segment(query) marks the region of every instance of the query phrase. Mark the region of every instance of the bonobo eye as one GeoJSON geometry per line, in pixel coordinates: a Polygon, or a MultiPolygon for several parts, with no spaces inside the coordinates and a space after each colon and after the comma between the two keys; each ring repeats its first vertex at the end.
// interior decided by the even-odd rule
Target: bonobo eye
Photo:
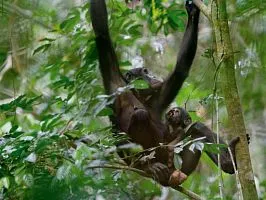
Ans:
{"type": "Polygon", "coordinates": [[[146,68],[142,68],[144,69],[142,70],[144,74],[148,74],[148,70],[146,68]]]}

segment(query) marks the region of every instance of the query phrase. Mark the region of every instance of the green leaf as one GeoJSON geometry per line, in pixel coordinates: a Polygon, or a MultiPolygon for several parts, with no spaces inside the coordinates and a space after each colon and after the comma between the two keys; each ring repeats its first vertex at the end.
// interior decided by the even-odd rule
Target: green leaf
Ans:
{"type": "Polygon", "coordinates": [[[128,33],[137,38],[138,37],[142,37],[143,32],[142,34],[143,26],[139,24],[131,26],[128,30],[128,33]]]}
{"type": "Polygon", "coordinates": [[[174,160],[174,165],[176,169],[181,169],[182,163],[182,159],[180,155],[178,154],[174,154],[174,158],[173,162],[174,160]]]}
{"type": "Polygon", "coordinates": [[[41,128],[42,131],[51,131],[56,127],[65,123],[61,120],[61,115],[59,114],[55,114],[57,115],[48,115],[47,118],[42,125],[41,128]]]}
{"type": "Polygon", "coordinates": [[[26,186],[29,187],[33,186],[34,184],[34,179],[32,175],[30,174],[25,174],[23,177],[23,181],[26,186]]]}
{"type": "Polygon", "coordinates": [[[67,19],[63,22],[60,25],[60,29],[68,32],[69,31],[73,30],[74,26],[79,22],[80,18],[79,13],[75,13],[75,16],[73,16],[67,19]]]}
{"type": "Polygon", "coordinates": [[[213,153],[217,154],[220,153],[220,148],[225,148],[229,147],[225,144],[219,144],[209,143],[205,143],[204,148],[203,150],[207,152],[213,153]]]}
{"type": "Polygon", "coordinates": [[[67,165],[64,165],[62,166],[57,170],[56,177],[58,180],[62,180],[66,178],[68,176],[70,172],[71,166],[67,165]]]}
{"type": "Polygon", "coordinates": [[[52,45],[49,43],[47,44],[43,44],[45,45],[40,46],[36,49],[34,50],[33,55],[34,55],[39,52],[44,52],[48,50],[48,48],[52,45]]]}
{"type": "Polygon", "coordinates": [[[107,107],[106,107],[100,111],[97,115],[98,116],[108,116],[113,115],[113,110],[111,108],[107,107]]]}
{"type": "Polygon", "coordinates": [[[44,38],[39,40],[41,42],[46,42],[44,41],[51,42],[52,42],[56,40],[57,39],[48,38],[44,38]]]}
{"type": "Polygon", "coordinates": [[[148,85],[147,81],[143,80],[133,80],[135,81],[131,81],[133,82],[131,83],[135,89],[148,89],[149,87],[149,83],[148,85]]]}
{"type": "Polygon", "coordinates": [[[2,187],[6,187],[4,188],[8,189],[10,185],[10,181],[8,177],[4,177],[0,179],[0,189],[2,184],[2,187]]]}
{"type": "Polygon", "coordinates": [[[190,145],[189,150],[193,152],[194,152],[195,149],[201,151],[202,152],[204,148],[204,143],[199,141],[195,142],[194,143],[190,145]]]}
{"type": "Polygon", "coordinates": [[[9,103],[0,105],[0,111],[11,111],[9,112],[15,111],[16,108],[19,107],[23,109],[29,109],[31,108],[33,103],[37,101],[35,100],[37,100],[42,96],[39,96],[31,98],[27,98],[26,95],[22,95],[18,97],[14,100],[9,103]]]}

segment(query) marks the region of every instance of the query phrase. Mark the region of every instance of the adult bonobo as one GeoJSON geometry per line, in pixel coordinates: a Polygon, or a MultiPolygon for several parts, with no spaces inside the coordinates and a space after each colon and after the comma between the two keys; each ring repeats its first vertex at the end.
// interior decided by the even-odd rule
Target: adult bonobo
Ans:
{"type": "MultiPolygon", "coordinates": [[[[91,0],[91,5],[90,9],[92,25],[96,36],[96,44],[98,52],[100,69],[106,93],[111,94],[115,93],[118,88],[125,86],[134,79],[143,79],[149,84],[149,88],[141,90],[135,89],[128,90],[118,94],[113,105],[113,111],[112,122],[120,131],[128,134],[132,141],[142,145],[144,149],[160,146],[165,140],[170,133],[167,126],[161,118],[165,110],[176,96],[188,74],[194,58],[197,46],[199,14],[199,9],[192,3],[186,2],[186,8],[188,15],[188,20],[185,32],[178,55],[174,71],[167,77],[165,81],[160,81],[150,74],[146,68],[136,68],[129,71],[124,75],[120,72],[118,61],[109,33],[105,0],[91,0]]],[[[168,158],[167,154],[168,152],[166,148],[157,148],[155,158],[144,164],[137,164],[134,166],[144,170],[149,173],[159,182],[163,185],[169,185],[169,179],[173,171],[167,167],[168,158]]],[[[178,184],[183,182],[182,173],[181,174],[178,184]]],[[[192,166],[194,171],[196,166],[192,166]]],[[[188,164],[183,162],[186,166],[188,164]]]]}

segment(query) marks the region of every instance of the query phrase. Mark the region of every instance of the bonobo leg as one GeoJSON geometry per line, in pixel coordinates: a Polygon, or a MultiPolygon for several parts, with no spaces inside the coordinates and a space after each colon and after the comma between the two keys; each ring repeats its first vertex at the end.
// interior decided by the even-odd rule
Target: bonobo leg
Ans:
{"type": "MultiPolygon", "coordinates": [[[[208,127],[203,124],[199,122],[197,122],[188,130],[187,135],[188,137],[189,135],[194,139],[202,137],[206,137],[202,141],[202,142],[207,143],[217,143],[217,134],[211,131],[208,127]]],[[[182,151],[181,156],[183,160],[181,171],[188,175],[193,172],[193,171],[196,167],[198,163],[201,153],[199,150],[195,150],[193,154],[188,148],[185,148],[183,152],[182,151]]],[[[223,171],[227,173],[232,174],[234,173],[234,169],[231,157],[229,152],[227,148],[221,148],[220,151],[220,157],[221,167],[223,171]]],[[[235,147],[236,145],[239,140],[238,136],[237,138],[235,138],[230,142],[229,146],[232,152],[234,158],[235,160],[235,147]]],[[[213,153],[207,152],[208,156],[214,161],[217,166],[218,164],[218,155],[213,153]]],[[[225,142],[221,139],[223,138],[219,138],[219,143],[221,144],[225,144],[225,142]]]]}
{"type": "Polygon", "coordinates": [[[115,113],[117,113],[119,121],[119,129],[127,133],[133,141],[143,146],[144,150],[145,149],[153,147],[158,146],[160,142],[163,142],[164,131],[167,131],[165,126],[158,128],[158,126],[163,125],[159,120],[155,123],[150,113],[145,107],[135,96],[131,91],[128,91],[123,93],[118,96],[115,102],[115,113]]]}
{"type": "MultiPolygon", "coordinates": [[[[133,142],[135,142],[143,146],[144,149],[159,146],[159,143],[163,141],[163,137],[164,133],[167,129],[161,122],[153,119],[149,112],[135,96],[130,90],[119,95],[116,100],[115,103],[116,112],[118,115],[119,122],[118,122],[120,130],[126,132],[133,142]]],[[[163,156],[163,151],[160,147],[156,152],[155,157],[144,162],[138,161],[135,163],[130,163],[130,160],[125,160],[128,164],[139,169],[143,170],[149,174],[157,181],[164,186],[168,185],[168,183],[170,176],[170,171],[163,160],[158,158],[167,158],[167,156],[163,156]]]]}
{"type": "Polygon", "coordinates": [[[151,175],[153,179],[160,183],[161,185],[165,186],[169,186],[169,181],[171,173],[168,167],[165,165],[159,162],[153,162],[155,163],[150,163],[143,166],[140,168],[142,169],[147,173],[151,175]]]}

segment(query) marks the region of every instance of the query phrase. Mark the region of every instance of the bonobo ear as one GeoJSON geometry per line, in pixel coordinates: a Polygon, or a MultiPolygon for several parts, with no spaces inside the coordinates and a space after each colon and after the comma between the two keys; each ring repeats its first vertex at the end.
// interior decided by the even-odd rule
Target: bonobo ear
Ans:
{"type": "Polygon", "coordinates": [[[184,125],[187,126],[192,123],[192,119],[190,118],[188,118],[184,120],[184,125]]]}

